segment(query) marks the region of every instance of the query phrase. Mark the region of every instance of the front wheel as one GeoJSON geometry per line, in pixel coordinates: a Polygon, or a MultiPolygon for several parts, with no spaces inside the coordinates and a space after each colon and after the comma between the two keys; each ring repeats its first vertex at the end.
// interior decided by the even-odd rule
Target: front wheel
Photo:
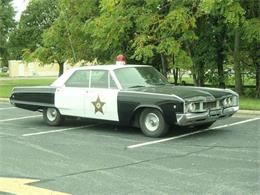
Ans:
{"type": "Polygon", "coordinates": [[[143,110],[140,116],[139,121],[140,127],[142,131],[146,136],[153,137],[160,137],[164,135],[168,132],[169,128],[169,126],[165,121],[163,117],[161,112],[159,110],[150,108],[147,108],[143,110]]]}
{"type": "Polygon", "coordinates": [[[46,123],[51,126],[57,126],[61,124],[64,119],[63,116],[62,116],[57,108],[45,108],[43,111],[43,118],[46,123]]]}

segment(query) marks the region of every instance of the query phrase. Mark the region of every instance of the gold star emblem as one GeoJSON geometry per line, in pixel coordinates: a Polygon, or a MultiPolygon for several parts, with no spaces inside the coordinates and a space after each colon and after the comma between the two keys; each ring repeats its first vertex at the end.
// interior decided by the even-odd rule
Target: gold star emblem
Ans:
{"type": "Polygon", "coordinates": [[[93,106],[94,105],[95,110],[95,114],[98,112],[102,112],[100,113],[104,114],[103,111],[103,106],[105,103],[106,102],[101,102],[100,98],[98,97],[100,96],[98,96],[96,101],[92,102],[93,106]]]}

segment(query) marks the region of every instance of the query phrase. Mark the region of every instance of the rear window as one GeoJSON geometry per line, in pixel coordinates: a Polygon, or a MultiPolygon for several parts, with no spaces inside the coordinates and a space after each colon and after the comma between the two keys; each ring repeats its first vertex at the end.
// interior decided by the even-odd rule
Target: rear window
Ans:
{"type": "Polygon", "coordinates": [[[89,79],[90,71],[88,70],[77,70],[79,71],[75,71],[67,81],[66,80],[65,86],[70,87],[89,87],[89,79]]]}

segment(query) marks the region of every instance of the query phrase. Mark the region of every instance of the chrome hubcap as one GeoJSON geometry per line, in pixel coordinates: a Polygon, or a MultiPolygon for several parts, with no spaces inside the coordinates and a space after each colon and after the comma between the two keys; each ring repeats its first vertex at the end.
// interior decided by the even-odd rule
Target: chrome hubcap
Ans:
{"type": "Polygon", "coordinates": [[[48,108],[47,111],[47,116],[48,120],[53,121],[57,118],[57,114],[58,114],[56,109],[54,108],[48,108]]]}
{"type": "Polygon", "coordinates": [[[153,131],[157,130],[158,126],[159,128],[159,118],[156,114],[152,113],[151,113],[147,114],[147,115],[145,119],[145,124],[146,128],[150,131],[153,131]]]}

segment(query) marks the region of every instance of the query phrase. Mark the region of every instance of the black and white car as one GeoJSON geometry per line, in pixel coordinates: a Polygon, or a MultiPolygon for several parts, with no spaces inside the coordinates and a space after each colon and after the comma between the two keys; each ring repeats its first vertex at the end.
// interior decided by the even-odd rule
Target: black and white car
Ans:
{"type": "Polygon", "coordinates": [[[239,99],[238,94],[228,89],[220,89],[196,87],[176,86],[168,83],[167,79],[160,74],[156,69],[151,66],[145,65],[100,65],[98,66],[91,66],[72,69],[66,72],[53,83],[49,86],[43,87],[15,87],[10,98],[10,102],[17,107],[33,111],[42,111],[44,120],[50,125],[59,125],[66,116],[78,117],[111,121],[124,125],[139,127],[145,135],[152,137],[159,137],[165,135],[171,126],[197,126],[207,128],[219,119],[232,116],[239,108],[239,99]]]}

